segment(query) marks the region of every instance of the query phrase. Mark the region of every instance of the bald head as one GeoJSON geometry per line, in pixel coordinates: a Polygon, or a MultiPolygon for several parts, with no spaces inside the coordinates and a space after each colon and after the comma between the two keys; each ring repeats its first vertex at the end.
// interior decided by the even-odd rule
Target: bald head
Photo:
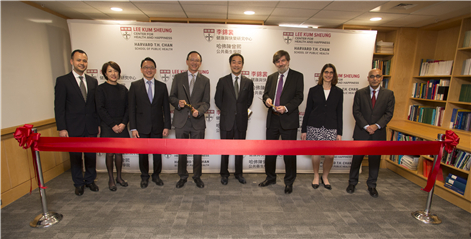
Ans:
{"type": "Polygon", "coordinates": [[[371,70],[370,70],[367,78],[368,78],[369,85],[374,89],[377,89],[380,85],[383,79],[382,72],[380,69],[373,69],[371,70]]]}

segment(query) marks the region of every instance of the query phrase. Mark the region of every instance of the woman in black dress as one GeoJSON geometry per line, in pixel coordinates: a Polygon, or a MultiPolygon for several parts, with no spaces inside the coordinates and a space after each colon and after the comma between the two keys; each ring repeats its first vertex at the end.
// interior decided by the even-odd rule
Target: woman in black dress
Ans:
{"type": "MultiPolygon", "coordinates": [[[[125,86],[117,82],[120,78],[121,70],[119,66],[116,62],[110,61],[104,64],[102,68],[102,73],[107,81],[104,83],[98,86],[96,93],[96,101],[97,111],[101,121],[101,137],[116,137],[129,138],[129,132],[127,126],[129,120],[128,107],[128,91],[125,86]]],[[[115,161],[117,174],[116,182],[122,186],[127,187],[128,183],[122,179],[121,175],[123,159],[123,154],[106,153],[106,165],[109,176],[109,188],[112,192],[117,190],[116,184],[113,175],[113,161],[115,161]]]]}
{"type": "MultiPolygon", "coordinates": [[[[301,140],[341,140],[343,127],[343,90],[336,86],[338,79],[337,71],[334,65],[328,63],[322,68],[317,85],[313,87],[309,90],[304,118],[303,117],[301,140]]],[[[323,166],[323,174],[320,179],[326,189],[332,190],[330,182],[328,180],[328,176],[333,164],[334,155],[325,155],[323,166]]],[[[319,177],[320,155],[312,155],[312,161],[314,176],[312,187],[316,190],[319,186],[319,177]]]]}

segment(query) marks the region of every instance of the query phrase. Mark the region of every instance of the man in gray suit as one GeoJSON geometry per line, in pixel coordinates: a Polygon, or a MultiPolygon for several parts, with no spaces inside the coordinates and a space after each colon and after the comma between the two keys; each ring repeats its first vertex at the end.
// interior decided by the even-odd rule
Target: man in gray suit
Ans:
{"type": "MultiPolygon", "coordinates": [[[[219,125],[221,139],[245,139],[248,123],[248,109],[252,104],[254,93],[253,81],[241,74],[244,62],[244,58],[240,53],[235,53],[230,56],[229,60],[231,71],[232,73],[219,79],[216,89],[215,98],[215,103],[221,112],[220,124],[219,125]]],[[[242,175],[243,171],[243,155],[235,155],[235,171],[234,176],[241,183],[245,185],[246,181],[242,175]]],[[[222,155],[220,171],[222,184],[227,186],[229,174],[228,168],[229,156],[227,155],[222,155]]]]}
{"type": "MultiPolygon", "coordinates": [[[[175,128],[176,138],[204,139],[205,133],[205,120],[204,113],[210,108],[210,80],[198,72],[202,62],[202,57],[198,52],[192,51],[187,56],[186,63],[188,67],[188,71],[175,75],[172,85],[169,98],[171,103],[175,108],[173,120],[173,124],[175,128]]],[[[178,172],[180,179],[176,185],[177,189],[183,187],[186,182],[189,175],[187,169],[187,155],[179,155],[178,166],[178,172]]],[[[202,171],[202,155],[193,155],[193,178],[198,188],[203,188],[204,184],[200,178],[202,171]]]]}
{"type": "MultiPolygon", "coordinates": [[[[356,121],[353,136],[354,140],[375,140],[377,141],[386,140],[386,127],[393,116],[395,101],[394,93],[390,90],[380,87],[383,78],[381,70],[377,69],[371,69],[368,75],[369,86],[361,89],[355,93],[353,107],[353,115],[356,121]]],[[[380,165],[381,155],[368,155],[369,165],[369,176],[367,181],[368,191],[372,197],[378,197],[378,193],[376,189],[376,184],[380,165]]],[[[346,190],[350,194],[354,192],[356,184],[358,183],[359,171],[364,155],[354,155],[352,161],[349,179],[349,184],[346,190]]]]}

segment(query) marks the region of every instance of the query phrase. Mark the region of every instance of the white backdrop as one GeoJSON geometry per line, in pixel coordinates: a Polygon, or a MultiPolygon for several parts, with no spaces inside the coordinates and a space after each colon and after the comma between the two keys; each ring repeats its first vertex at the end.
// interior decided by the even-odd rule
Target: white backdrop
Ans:
{"type": "MultiPolygon", "coordinates": [[[[230,73],[229,56],[233,53],[241,53],[245,60],[243,73],[255,82],[255,95],[251,109],[253,113],[249,121],[247,139],[254,140],[265,140],[266,117],[267,109],[259,98],[262,96],[267,76],[276,71],[272,58],[273,54],[280,49],[288,51],[291,57],[290,67],[304,74],[304,99],[306,99],[309,89],[316,84],[320,71],[324,64],[331,63],[335,65],[339,74],[338,86],[344,90],[344,119],[343,140],[351,140],[354,124],[352,113],[352,104],[355,91],[367,85],[366,77],[371,67],[376,31],[284,28],[272,26],[228,25],[160,23],[131,23],[127,24],[111,22],[80,20],[68,20],[72,49],[82,49],[88,54],[89,62],[87,73],[97,78],[100,84],[105,81],[100,71],[102,64],[111,60],[120,64],[122,72],[120,83],[129,87],[131,82],[142,78],[140,71],[140,61],[146,57],[152,57],[157,63],[156,79],[166,83],[170,92],[173,76],[187,69],[186,58],[189,51],[196,50],[201,54],[203,59],[200,71],[211,80],[211,106],[206,115],[206,139],[219,139],[219,110],[214,103],[214,94],[218,79],[230,73]]],[[[264,172],[264,156],[248,155],[244,157],[244,172],[264,172]]],[[[203,173],[219,173],[220,155],[203,155],[203,173]]],[[[177,173],[178,155],[163,155],[163,173],[177,173]]],[[[346,156],[336,156],[332,172],[345,172],[349,170],[352,155],[346,156]]],[[[139,172],[138,159],[136,154],[124,155],[123,172],[139,172]]],[[[298,156],[298,172],[312,173],[310,156],[298,156]]],[[[98,171],[106,171],[103,154],[99,154],[97,165],[98,171]]],[[[281,156],[277,158],[277,172],[284,173],[284,163],[281,156]]],[[[299,106],[301,123],[304,115],[305,101],[299,106]]],[[[188,171],[192,172],[192,157],[189,156],[188,171]]],[[[234,168],[233,155],[230,159],[230,173],[234,168]]],[[[175,138],[173,129],[168,138],[175,138]]],[[[300,137],[300,129],[298,129],[298,140],[300,137]]]]}

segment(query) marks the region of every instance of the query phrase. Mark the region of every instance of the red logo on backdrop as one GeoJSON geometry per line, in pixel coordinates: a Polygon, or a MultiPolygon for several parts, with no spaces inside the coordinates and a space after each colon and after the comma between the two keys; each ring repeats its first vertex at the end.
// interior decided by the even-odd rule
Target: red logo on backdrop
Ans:
{"type": "Polygon", "coordinates": [[[205,114],[206,121],[209,122],[213,120],[215,112],[214,110],[208,110],[205,114]]]}
{"type": "Polygon", "coordinates": [[[95,78],[99,77],[98,76],[98,71],[99,73],[98,69],[87,69],[86,71],[86,75],[87,74],[95,78]]]}
{"type": "Polygon", "coordinates": [[[171,79],[171,70],[161,69],[160,72],[160,76],[163,81],[166,82],[171,79]]]}
{"type": "Polygon", "coordinates": [[[132,27],[120,27],[120,31],[122,36],[123,36],[123,38],[127,40],[131,38],[132,32],[132,27]]]}
{"type": "Polygon", "coordinates": [[[283,39],[286,44],[290,44],[293,40],[294,36],[294,32],[283,32],[283,39]]]}
{"type": "Polygon", "coordinates": [[[211,42],[214,38],[215,34],[215,30],[213,29],[203,29],[203,33],[205,40],[208,40],[206,41],[211,42]]]}

